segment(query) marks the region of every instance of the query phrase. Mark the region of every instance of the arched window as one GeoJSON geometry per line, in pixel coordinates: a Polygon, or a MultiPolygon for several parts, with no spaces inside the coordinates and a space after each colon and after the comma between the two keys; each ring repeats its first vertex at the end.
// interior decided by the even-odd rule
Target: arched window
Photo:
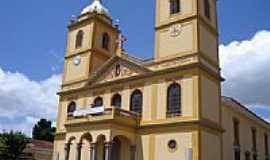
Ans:
{"type": "Polygon", "coordinates": [[[168,88],[167,93],[167,114],[171,115],[174,114],[180,114],[181,112],[181,86],[179,85],[180,84],[175,83],[171,84],[168,88]]]}
{"type": "Polygon", "coordinates": [[[209,0],[204,0],[204,8],[205,6],[204,11],[205,16],[209,19],[211,18],[211,11],[210,4],[209,0]]]}
{"type": "Polygon", "coordinates": [[[102,48],[106,50],[109,50],[110,41],[110,37],[108,33],[104,33],[102,39],[102,48]]]}
{"type": "Polygon", "coordinates": [[[175,14],[180,12],[180,0],[170,0],[170,14],[175,14]]]}
{"type": "Polygon", "coordinates": [[[83,40],[84,36],[84,32],[81,30],[77,33],[76,38],[75,47],[78,48],[82,47],[83,40]]]}
{"type": "Polygon", "coordinates": [[[121,104],[122,100],[121,99],[121,95],[119,94],[115,94],[112,99],[111,105],[117,108],[121,108],[121,104]]]}
{"type": "Polygon", "coordinates": [[[76,103],[75,102],[71,102],[68,106],[67,111],[67,115],[70,116],[68,117],[73,116],[73,114],[76,109],[76,103]]]}
{"type": "Polygon", "coordinates": [[[135,112],[140,113],[142,112],[143,98],[142,92],[141,91],[137,89],[138,90],[136,90],[132,93],[131,98],[130,110],[135,112]]]}
{"type": "Polygon", "coordinates": [[[96,97],[98,98],[95,98],[94,102],[94,106],[92,107],[99,107],[103,106],[103,99],[100,97],[96,97]]]}

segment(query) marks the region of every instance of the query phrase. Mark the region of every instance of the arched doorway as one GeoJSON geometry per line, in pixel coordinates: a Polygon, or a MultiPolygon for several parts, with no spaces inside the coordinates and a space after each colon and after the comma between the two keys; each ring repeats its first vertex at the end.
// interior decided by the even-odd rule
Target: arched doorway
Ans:
{"type": "Polygon", "coordinates": [[[112,160],[120,160],[121,152],[121,142],[119,138],[117,137],[115,137],[113,141],[112,150],[112,160]]]}
{"type": "Polygon", "coordinates": [[[66,145],[67,145],[66,148],[66,152],[67,156],[66,154],[68,160],[76,160],[76,152],[77,154],[76,145],[76,138],[74,137],[73,137],[69,138],[69,139],[66,145]]]}
{"type": "Polygon", "coordinates": [[[112,149],[112,153],[111,156],[112,160],[130,160],[131,156],[131,144],[129,140],[124,136],[115,136],[113,139],[112,149]]]}

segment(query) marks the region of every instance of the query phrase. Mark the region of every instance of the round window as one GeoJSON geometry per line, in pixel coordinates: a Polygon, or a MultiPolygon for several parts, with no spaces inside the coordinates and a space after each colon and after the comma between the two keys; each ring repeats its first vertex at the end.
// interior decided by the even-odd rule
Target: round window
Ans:
{"type": "Polygon", "coordinates": [[[168,143],[168,148],[171,150],[176,150],[177,146],[177,142],[174,140],[170,140],[168,143]]]}

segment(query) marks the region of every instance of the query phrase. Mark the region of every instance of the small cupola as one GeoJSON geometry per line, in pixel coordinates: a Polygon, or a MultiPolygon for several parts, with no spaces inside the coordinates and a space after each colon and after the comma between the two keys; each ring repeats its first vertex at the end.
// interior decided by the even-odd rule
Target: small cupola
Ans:
{"type": "Polygon", "coordinates": [[[80,13],[83,15],[84,14],[91,13],[95,13],[99,14],[104,15],[109,18],[111,19],[111,16],[108,9],[107,8],[103,6],[102,1],[103,0],[94,0],[92,4],[83,9],[84,10],[80,13]]]}

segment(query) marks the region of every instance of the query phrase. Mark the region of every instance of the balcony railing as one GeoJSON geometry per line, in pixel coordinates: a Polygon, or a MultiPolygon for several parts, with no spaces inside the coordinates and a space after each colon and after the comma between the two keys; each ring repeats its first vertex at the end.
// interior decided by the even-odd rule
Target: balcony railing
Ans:
{"type": "Polygon", "coordinates": [[[133,125],[137,126],[138,123],[141,118],[140,114],[135,112],[125,110],[118,108],[113,108],[115,107],[111,108],[103,108],[105,109],[101,112],[94,112],[87,114],[87,113],[75,116],[68,116],[66,123],[66,125],[73,125],[83,123],[100,123],[104,122],[108,123],[113,122],[118,122],[133,125]]]}

